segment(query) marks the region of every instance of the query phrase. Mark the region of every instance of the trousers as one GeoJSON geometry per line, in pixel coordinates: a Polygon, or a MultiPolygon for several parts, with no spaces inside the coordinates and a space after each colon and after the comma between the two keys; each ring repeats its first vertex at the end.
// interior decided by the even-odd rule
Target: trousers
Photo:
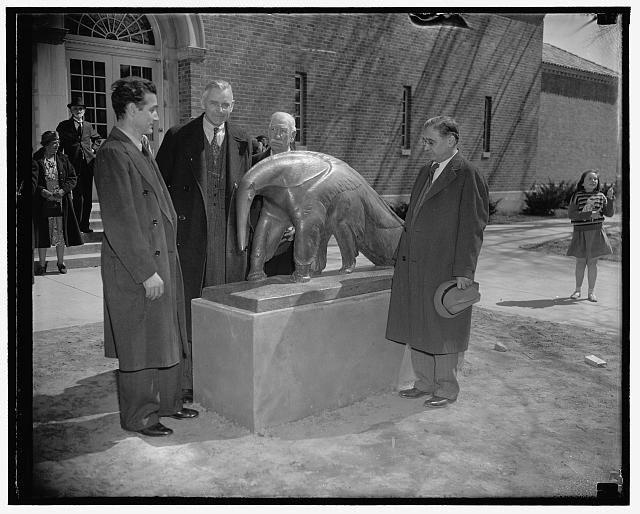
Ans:
{"type": "Polygon", "coordinates": [[[413,387],[434,395],[452,400],[456,399],[460,390],[457,378],[457,371],[464,361],[464,352],[445,354],[430,354],[407,346],[410,350],[410,360],[403,359],[400,372],[399,389],[406,389],[411,378],[415,378],[413,387]]]}
{"type": "Polygon", "coordinates": [[[159,417],[171,415],[182,409],[182,396],[181,385],[182,367],[180,363],[166,368],[151,368],[134,371],[126,371],[118,370],[118,391],[121,427],[126,430],[137,431],[154,425],[159,422],[159,417]]]}
{"type": "Polygon", "coordinates": [[[73,207],[81,231],[87,231],[89,228],[89,223],[92,204],[93,176],[94,178],[93,161],[90,164],[83,160],[78,161],[78,168],[76,169],[77,177],[77,183],[73,193],[73,207]]]}

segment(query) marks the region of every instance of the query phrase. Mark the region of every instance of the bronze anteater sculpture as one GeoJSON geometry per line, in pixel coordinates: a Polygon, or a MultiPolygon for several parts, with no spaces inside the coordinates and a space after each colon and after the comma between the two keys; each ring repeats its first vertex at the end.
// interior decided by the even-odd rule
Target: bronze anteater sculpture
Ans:
{"type": "Polygon", "coordinates": [[[319,152],[294,151],[274,155],[258,163],[243,176],[237,191],[237,211],[238,243],[241,252],[247,247],[246,226],[251,204],[255,195],[263,196],[263,205],[253,238],[248,280],[259,280],[265,277],[263,264],[273,256],[286,229],[295,226],[294,252],[295,270],[292,276],[294,281],[302,282],[310,280],[311,274],[320,274],[326,265],[327,244],[331,235],[335,235],[342,257],[341,273],[353,272],[359,250],[376,265],[393,265],[393,258],[403,227],[403,222],[357,171],[339,159],[319,152]]]}

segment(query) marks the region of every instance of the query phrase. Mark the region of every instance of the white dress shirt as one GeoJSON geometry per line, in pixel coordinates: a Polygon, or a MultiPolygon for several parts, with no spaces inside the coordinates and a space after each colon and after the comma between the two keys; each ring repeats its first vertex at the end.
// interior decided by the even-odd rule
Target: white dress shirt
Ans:
{"type": "Polygon", "coordinates": [[[457,148],[456,150],[452,156],[445,160],[439,163],[438,167],[435,169],[432,181],[432,185],[440,175],[444,169],[450,161],[458,152],[457,148]]]}
{"type": "MultiPolygon", "coordinates": [[[[203,116],[203,128],[205,135],[209,144],[211,144],[214,134],[214,125],[208,120],[206,116],[203,116]]],[[[218,145],[221,147],[224,140],[225,134],[225,125],[224,123],[217,127],[218,131],[216,137],[218,145]]]]}

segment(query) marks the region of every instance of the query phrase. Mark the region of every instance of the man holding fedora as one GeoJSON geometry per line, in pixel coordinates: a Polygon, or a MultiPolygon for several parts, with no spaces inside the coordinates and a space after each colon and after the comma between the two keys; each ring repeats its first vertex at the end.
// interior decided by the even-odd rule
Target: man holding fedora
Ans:
{"type": "Polygon", "coordinates": [[[59,123],[56,129],[59,135],[62,151],[67,155],[75,170],[79,181],[73,193],[73,206],[81,231],[85,233],[90,233],[89,220],[92,204],[93,170],[93,161],[95,157],[94,145],[98,143],[101,137],[90,123],[84,120],[85,111],[86,107],[81,97],[74,97],[67,106],[71,113],[71,117],[59,123]]]}
{"type": "Polygon", "coordinates": [[[469,341],[471,317],[471,304],[478,299],[477,285],[473,280],[483,238],[483,231],[488,221],[489,203],[488,187],[485,178],[458,151],[459,129],[455,120],[447,115],[428,119],[423,126],[421,136],[428,162],[420,171],[413,188],[405,222],[405,227],[397,249],[386,336],[390,340],[407,344],[411,349],[411,362],[416,379],[413,388],[400,391],[400,396],[406,398],[428,397],[424,403],[425,407],[444,407],[456,401],[459,390],[456,373],[469,341]]]}

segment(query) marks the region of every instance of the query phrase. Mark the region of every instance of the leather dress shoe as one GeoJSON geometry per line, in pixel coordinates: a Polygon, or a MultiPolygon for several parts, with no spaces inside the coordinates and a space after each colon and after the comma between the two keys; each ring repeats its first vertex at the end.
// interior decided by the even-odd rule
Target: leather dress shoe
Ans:
{"type": "Polygon", "coordinates": [[[437,408],[446,407],[447,405],[456,401],[456,399],[450,399],[434,395],[426,400],[423,405],[430,408],[437,408]]]}
{"type": "Polygon", "coordinates": [[[182,394],[182,398],[184,403],[193,403],[193,390],[191,389],[183,389],[182,394]]]}
{"type": "Polygon", "coordinates": [[[65,265],[63,264],[57,264],[58,269],[60,274],[65,274],[67,273],[67,269],[65,265]]]}
{"type": "Polygon", "coordinates": [[[174,414],[167,416],[177,419],[190,419],[198,417],[199,414],[197,410],[192,409],[184,407],[181,409],[174,414]]]}
{"type": "Polygon", "coordinates": [[[48,261],[47,263],[46,261],[43,267],[40,263],[36,263],[34,273],[34,275],[42,276],[42,275],[46,274],[48,261]]]}
{"type": "Polygon", "coordinates": [[[404,398],[412,398],[410,399],[417,398],[429,394],[429,393],[413,387],[414,388],[399,391],[399,396],[403,397],[404,398]]]}
{"type": "Polygon", "coordinates": [[[152,437],[158,437],[171,435],[174,431],[159,422],[154,425],[138,430],[138,432],[144,435],[152,437]]]}

